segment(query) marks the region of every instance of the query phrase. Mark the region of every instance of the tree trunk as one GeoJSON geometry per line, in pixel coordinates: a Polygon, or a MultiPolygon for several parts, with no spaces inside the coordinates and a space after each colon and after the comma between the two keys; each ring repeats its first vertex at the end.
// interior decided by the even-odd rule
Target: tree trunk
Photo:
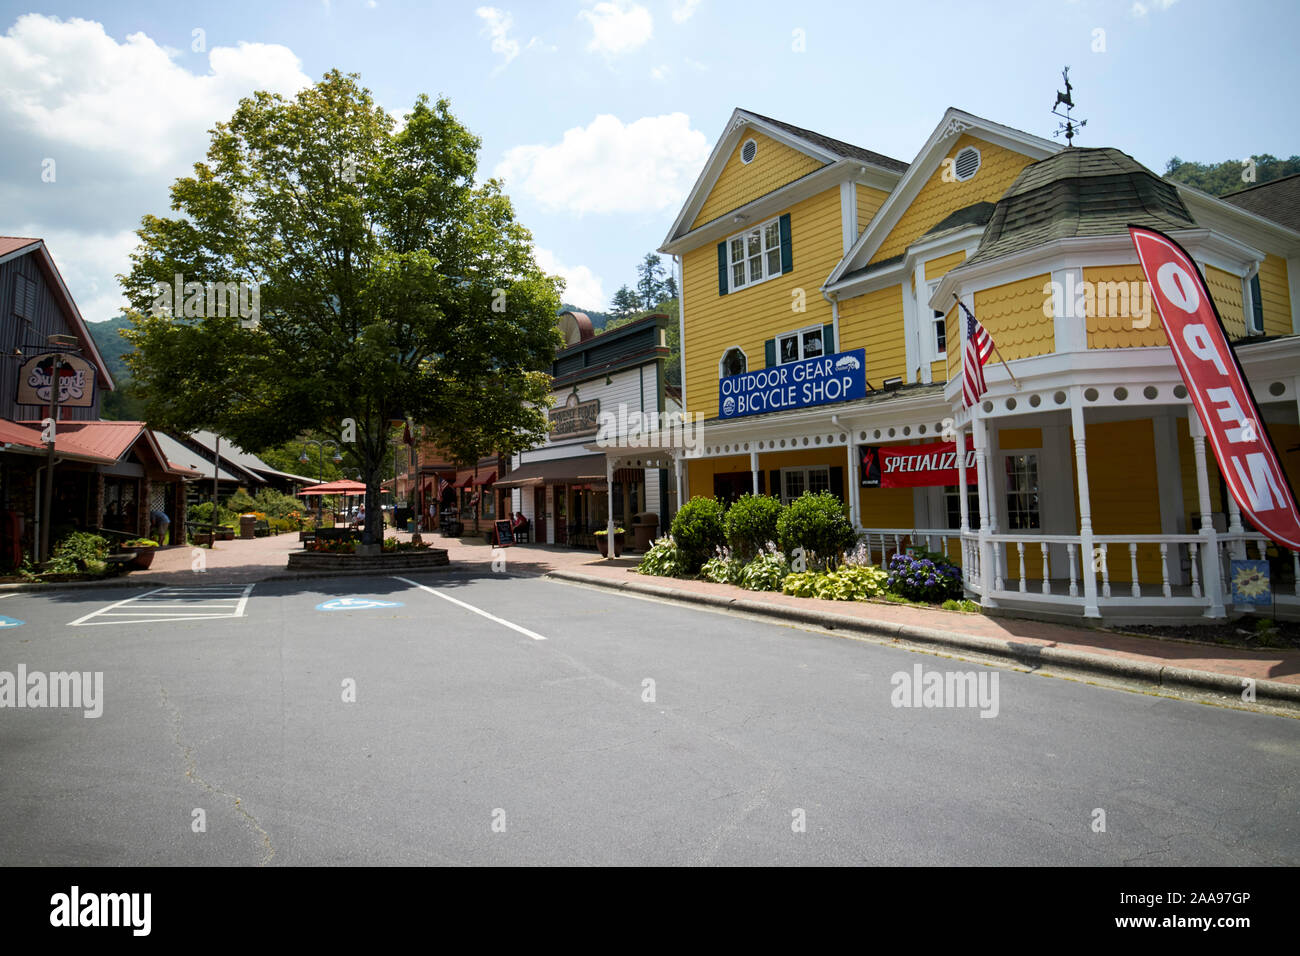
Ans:
{"type": "Polygon", "coordinates": [[[381,507],[381,491],[382,471],[377,467],[373,467],[363,476],[366,485],[365,498],[365,521],[362,538],[364,544],[382,544],[384,534],[383,529],[383,515],[381,507]]]}

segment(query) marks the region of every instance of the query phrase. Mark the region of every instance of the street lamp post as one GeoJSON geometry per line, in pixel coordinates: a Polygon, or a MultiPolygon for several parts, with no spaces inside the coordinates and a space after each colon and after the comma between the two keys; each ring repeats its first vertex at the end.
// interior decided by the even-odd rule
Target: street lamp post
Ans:
{"type": "MultiPolygon", "coordinates": [[[[331,460],[337,465],[343,461],[337,441],[327,439],[322,441],[309,439],[304,441],[302,453],[298,461],[303,464],[309,464],[310,459],[307,450],[307,445],[315,445],[318,449],[318,482],[323,482],[323,449],[326,444],[334,446],[335,450],[331,460]]],[[[317,495],[317,528],[322,525],[322,495],[317,495]]]]}

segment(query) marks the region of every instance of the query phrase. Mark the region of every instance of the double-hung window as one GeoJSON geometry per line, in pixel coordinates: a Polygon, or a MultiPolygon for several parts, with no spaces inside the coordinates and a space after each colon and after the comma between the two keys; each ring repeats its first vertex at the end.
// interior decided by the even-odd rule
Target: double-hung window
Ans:
{"type": "Polygon", "coordinates": [[[788,504],[806,492],[815,494],[830,490],[830,468],[826,466],[805,468],[787,468],[781,470],[781,496],[784,503],[788,504]]]}
{"type": "Polygon", "coordinates": [[[773,219],[729,239],[727,244],[730,282],[730,291],[738,290],[781,274],[781,245],[779,219],[773,219]]]}
{"type": "Polygon", "coordinates": [[[932,361],[939,361],[943,359],[947,350],[946,335],[946,313],[929,308],[928,302],[938,287],[939,282],[933,282],[928,285],[925,293],[926,301],[918,303],[918,314],[923,315],[927,311],[932,312],[930,326],[922,333],[927,337],[926,345],[934,350],[928,358],[932,361]]]}

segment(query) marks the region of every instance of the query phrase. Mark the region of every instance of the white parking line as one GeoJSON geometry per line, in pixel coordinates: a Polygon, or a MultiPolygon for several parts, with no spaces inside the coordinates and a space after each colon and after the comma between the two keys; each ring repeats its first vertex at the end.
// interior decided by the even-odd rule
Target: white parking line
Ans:
{"type": "Polygon", "coordinates": [[[223,619],[243,617],[248,599],[254,585],[245,586],[169,587],[159,588],[110,604],[69,623],[69,627],[104,624],[128,624],[223,619]]]}
{"type": "Polygon", "coordinates": [[[405,578],[395,576],[395,579],[425,591],[522,634],[536,640],[547,640],[544,636],[496,616],[488,612],[447,595],[438,590],[405,578]]]}

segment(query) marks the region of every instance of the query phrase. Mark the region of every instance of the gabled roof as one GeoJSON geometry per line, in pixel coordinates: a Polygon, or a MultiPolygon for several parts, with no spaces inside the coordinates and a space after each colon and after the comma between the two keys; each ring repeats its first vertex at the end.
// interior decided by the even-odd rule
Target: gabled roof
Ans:
{"type": "Polygon", "coordinates": [[[739,141],[747,130],[756,130],[821,162],[824,168],[838,163],[855,164],[875,173],[881,187],[889,190],[907,165],[902,162],[864,148],[737,107],[728,121],[726,129],[717,142],[663,243],[665,247],[692,231],[692,225],[739,141]]]}
{"type": "Polygon", "coordinates": [[[36,254],[42,271],[55,298],[62,306],[70,328],[76,333],[84,350],[95,366],[100,385],[111,391],[115,389],[115,384],[107,366],[76,304],[43,240],[38,238],[0,236],[0,263],[22,255],[36,254]]]}
{"type": "Polygon", "coordinates": [[[219,437],[221,446],[219,452],[222,464],[228,464],[243,471],[254,480],[264,481],[267,475],[294,480],[313,485],[319,479],[284,472],[274,468],[255,455],[244,450],[229,440],[212,432],[199,430],[190,434],[187,438],[213,455],[217,454],[216,445],[219,437]]]}
{"type": "MultiPolygon", "coordinates": [[[[188,446],[161,432],[155,432],[154,435],[163,453],[170,464],[192,471],[201,477],[211,480],[213,469],[212,463],[204,458],[188,446]]],[[[238,484],[244,480],[224,468],[219,467],[217,476],[219,481],[226,481],[238,484]]]]}
{"type": "Polygon", "coordinates": [[[975,253],[967,260],[968,264],[994,259],[1059,239],[1126,234],[1129,223],[1166,231],[1194,228],[1197,224],[1172,183],[1166,181],[1118,149],[1073,147],[1026,167],[999,201],[975,253]]]}
{"type": "Polygon", "coordinates": [[[935,171],[953,144],[964,133],[1023,154],[1032,159],[1040,160],[1061,151],[1059,144],[960,110],[950,107],[905,172],[895,188],[854,244],[837,265],[824,284],[823,289],[842,280],[848,273],[863,270],[935,171]]]}
{"type": "Polygon", "coordinates": [[[1300,172],[1220,196],[1221,200],[1296,231],[1300,231],[1300,172]]]}
{"type": "MultiPolygon", "coordinates": [[[[190,477],[188,468],[175,469],[162,449],[155,435],[142,421],[64,421],[58,423],[55,448],[57,454],[103,464],[112,464],[120,461],[139,443],[146,457],[152,459],[160,471],[190,477]]],[[[39,437],[38,422],[17,423],[27,426],[39,437]]]]}

